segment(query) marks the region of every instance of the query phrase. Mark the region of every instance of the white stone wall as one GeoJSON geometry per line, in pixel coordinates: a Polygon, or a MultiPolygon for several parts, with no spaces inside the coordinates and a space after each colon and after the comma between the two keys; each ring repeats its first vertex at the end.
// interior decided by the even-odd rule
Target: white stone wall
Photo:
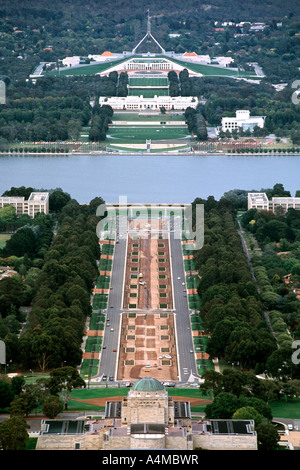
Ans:
{"type": "Polygon", "coordinates": [[[193,448],[200,447],[203,449],[214,450],[257,450],[257,435],[227,435],[205,434],[200,434],[198,435],[194,435],[193,442],[193,448]]]}

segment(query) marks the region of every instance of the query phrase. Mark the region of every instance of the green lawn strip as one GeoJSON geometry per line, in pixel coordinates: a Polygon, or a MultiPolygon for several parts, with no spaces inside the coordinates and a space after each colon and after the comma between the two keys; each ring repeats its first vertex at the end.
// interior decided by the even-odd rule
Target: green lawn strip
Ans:
{"type": "Polygon", "coordinates": [[[213,362],[211,360],[207,359],[198,359],[196,360],[198,372],[199,375],[203,375],[207,370],[213,370],[214,368],[213,362]]]}
{"type": "Polygon", "coordinates": [[[184,263],[185,271],[196,271],[196,266],[194,261],[192,260],[186,259],[188,260],[184,260],[184,263]]]}
{"type": "Polygon", "coordinates": [[[99,266],[99,271],[111,271],[112,265],[112,260],[110,259],[100,259],[99,266]]]}
{"type": "Polygon", "coordinates": [[[184,124],[186,120],[184,115],[182,114],[178,114],[178,115],[174,113],[170,114],[169,113],[165,114],[143,114],[135,113],[121,112],[115,111],[113,117],[112,121],[157,121],[161,122],[162,121],[183,121],[184,124]]]}
{"type": "Polygon", "coordinates": [[[251,72],[243,72],[211,65],[198,64],[190,63],[192,62],[187,62],[172,58],[171,61],[178,64],[182,65],[186,68],[191,70],[197,73],[200,73],[206,76],[225,76],[232,77],[230,76],[239,77],[257,78],[256,72],[249,73],[251,72]]]}
{"type": "Polygon", "coordinates": [[[98,371],[99,365],[99,360],[95,359],[83,359],[81,366],[80,375],[85,378],[92,377],[96,375],[98,371]]]}
{"type": "Polygon", "coordinates": [[[146,140],[151,139],[152,141],[157,140],[165,140],[174,139],[178,140],[190,138],[189,132],[185,125],[183,126],[125,126],[125,125],[117,127],[115,126],[110,127],[108,133],[107,144],[134,143],[145,143],[146,140]]]}
{"type": "MultiPolygon", "coordinates": [[[[85,352],[90,353],[95,352],[99,352],[101,349],[102,341],[102,337],[88,337],[86,341],[85,350],[85,352]]],[[[100,327],[99,329],[101,329],[100,327]]]]}
{"type": "Polygon", "coordinates": [[[193,342],[197,349],[202,352],[206,350],[206,349],[208,338],[203,336],[199,336],[197,337],[193,337],[193,342]]]}
{"type": "Polygon", "coordinates": [[[142,96],[145,98],[153,98],[156,96],[168,96],[169,92],[169,90],[165,88],[146,89],[144,88],[130,88],[129,91],[129,96],[142,96]]]}
{"type": "Polygon", "coordinates": [[[195,310],[200,310],[201,306],[201,300],[198,294],[191,294],[189,295],[188,296],[188,300],[190,309],[195,310]]]}
{"type": "Polygon", "coordinates": [[[101,254],[106,255],[113,255],[114,249],[114,245],[112,244],[107,243],[102,245],[101,254]]]}
{"type": "Polygon", "coordinates": [[[26,445],[26,447],[22,450],[35,450],[37,444],[38,438],[36,437],[30,437],[27,442],[26,445]]]}
{"type": "Polygon", "coordinates": [[[107,308],[108,296],[108,294],[100,294],[96,293],[97,294],[94,294],[93,303],[92,307],[94,311],[95,310],[103,309],[107,308]]]}
{"type": "Polygon", "coordinates": [[[5,234],[0,234],[0,249],[4,248],[6,244],[7,241],[11,238],[12,234],[8,234],[4,233],[5,234]]]}
{"type": "Polygon", "coordinates": [[[110,281],[110,277],[108,276],[103,275],[99,275],[96,282],[96,286],[94,286],[98,289],[108,289],[109,287],[110,281]]]}
{"type": "Polygon", "coordinates": [[[273,417],[293,419],[300,419],[300,398],[294,399],[289,399],[286,401],[283,397],[282,399],[274,401],[270,401],[269,404],[272,411],[272,413],[273,417]]]}
{"type": "Polygon", "coordinates": [[[64,68],[59,70],[53,70],[44,75],[57,75],[61,76],[61,75],[65,76],[80,75],[93,75],[104,71],[110,68],[120,64],[123,62],[128,60],[126,57],[125,59],[121,59],[98,64],[83,65],[81,66],[69,68],[64,68]]]}
{"type": "Polygon", "coordinates": [[[168,86],[169,82],[167,77],[133,77],[129,76],[129,86],[136,86],[140,87],[151,86],[168,86]]]}
{"type": "Polygon", "coordinates": [[[25,385],[34,384],[38,381],[37,380],[42,378],[47,379],[50,377],[50,374],[40,373],[32,373],[32,374],[28,372],[29,373],[22,374],[22,375],[25,380],[25,385]]]}
{"type": "Polygon", "coordinates": [[[90,411],[95,411],[104,412],[105,410],[105,406],[98,406],[93,404],[80,402],[75,401],[71,400],[68,400],[68,411],[71,412],[90,411]]]}
{"type": "Polygon", "coordinates": [[[101,314],[93,312],[91,316],[89,327],[90,330],[102,330],[104,329],[105,319],[106,318],[104,314],[101,314]]]}
{"type": "Polygon", "coordinates": [[[188,289],[197,289],[199,283],[199,279],[198,275],[190,275],[186,276],[186,284],[188,289]]]}
{"type": "MultiPolygon", "coordinates": [[[[127,396],[130,389],[127,387],[109,387],[109,385],[106,387],[90,389],[76,389],[71,392],[70,398],[83,399],[83,400],[87,399],[102,398],[113,396],[127,396]]],[[[186,397],[204,399],[209,398],[202,391],[198,389],[180,388],[175,388],[167,387],[168,395],[174,397],[186,397]]]]}

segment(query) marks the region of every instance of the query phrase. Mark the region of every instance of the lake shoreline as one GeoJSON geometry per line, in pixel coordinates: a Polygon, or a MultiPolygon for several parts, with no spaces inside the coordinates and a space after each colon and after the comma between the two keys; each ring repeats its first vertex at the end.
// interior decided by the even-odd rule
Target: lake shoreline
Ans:
{"type": "Polygon", "coordinates": [[[200,151],[190,151],[182,152],[178,151],[158,152],[130,152],[125,151],[116,152],[98,151],[84,152],[80,151],[80,152],[14,152],[0,152],[0,156],[30,156],[30,157],[38,155],[41,156],[84,156],[88,155],[111,156],[181,156],[237,156],[263,156],[267,157],[282,156],[300,156],[298,152],[276,152],[233,152],[235,153],[230,152],[216,151],[212,152],[200,151]]]}

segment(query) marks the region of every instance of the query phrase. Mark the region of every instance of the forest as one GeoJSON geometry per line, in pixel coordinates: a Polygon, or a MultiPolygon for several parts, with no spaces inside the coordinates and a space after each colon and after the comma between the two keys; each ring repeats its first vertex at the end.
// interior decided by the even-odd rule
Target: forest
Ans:
{"type": "Polygon", "coordinates": [[[88,79],[84,77],[71,79],[57,78],[48,77],[39,81],[35,85],[30,82],[23,81],[9,84],[7,91],[7,105],[0,107],[0,145],[4,146],[9,142],[22,142],[27,141],[31,142],[42,141],[50,142],[59,141],[74,141],[79,140],[82,127],[89,125],[92,115],[92,108],[90,101],[101,94],[115,93],[115,82],[109,77],[102,77],[96,76],[88,79]]]}
{"type": "Polygon", "coordinates": [[[278,216],[267,213],[246,211],[243,216],[243,227],[253,220],[258,222],[249,224],[262,234],[258,241],[267,243],[266,248],[261,256],[252,257],[255,279],[251,274],[237,229],[235,220],[236,214],[231,200],[223,197],[217,202],[212,196],[206,200],[196,199],[193,204],[203,203],[205,210],[205,240],[203,248],[195,253],[194,258],[200,277],[198,291],[201,301],[200,315],[206,332],[211,336],[206,350],[211,357],[217,357],[223,361],[241,370],[253,370],[257,374],[267,371],[270,376],[286,375],[291,379],[300,379],[300,366],[292,363],[292,340],[300,337],[299,327],[300,313],[299,301],[293,290],[293,285],[284,283],[285,271],[276,252],[283,249],[285,242],[291,251],[288,257],[283,260],[288,271],[292,269],[292,282],[298,282],[300,232],[299,231],[299,214],[294,211],[285,215],[278,216]],[[265,317],[267,311],[274,326],[275,321],[284,320],[286,324],[281,323],[279,332],[282,336],[274,335],[269,327],[265,317]],[[274,230],[268,231],[267,224],[272,221],[274,230]],[[268,233],[273,233],[273,240],[268,239],[268,233]],[[263,269],[266,274],[265,278],[260,277],[263,269]],[[282,245],[271,243],[280,241],[282,245]],[[274,228],[278,224],[278,233],[274,228]]]}
{"type": "MultiPolygon", "coordinates": [[[[0,284],[0,338],[5,341],[8,361],[21,368],[28,369],[48,370],[65,364],[76,367],[81,361],[81,343],[86,320],[91,312],[90,293],[98,274],[97,263],[100,256],[100,252],[96,229],[99,218],[95,216],[98,205],[103,203],[102,198],[94,198],[89,205],[81,205],[60,189],[50,191],[52,216],[38,215],[29,225],[28,221],[14,233],[0,253],[1,265],[12,265],[18,274],[2,280],[0,284]],[[20,326],[25,321],[20,306],[32,306],[29,321],[25,331],[19,336],[20,326]],[[53,235],[54,225],[59,226],[58,235],[53,235]]],[[[25,194],[29,188],[11,188],[8,194],[25,194]]]]}

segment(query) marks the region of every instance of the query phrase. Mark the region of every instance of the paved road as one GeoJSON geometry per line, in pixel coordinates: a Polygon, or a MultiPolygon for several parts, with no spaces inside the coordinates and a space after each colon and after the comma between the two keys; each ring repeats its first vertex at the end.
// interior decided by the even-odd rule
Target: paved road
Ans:
{"type": "Polygon", "coordinates": [[[117,364],[119,337],[121,319],[123,292],[123,287],[125,266],[127,241],[126,237],[119,236],[119,231],[117,225],[117,234],[116,236],[118,241],[115,245],[113,265],[112,269],[110,289],[108,301],[108,305],[106,319],[106,324],[104,334],[102,350],[100,354],[100,366],[98,376],[99,378],[106,374],[108,378],[113,376],[116,380],[117,368],[117,364]],[[112,351],[116,348],[116,352],[112,351]]]}
{"type": "Polygon", "coordinates": [[[175,312],[175,316],[177,336],[177,347],[179,366],[179,375],[180,381],[186,382],[189,378],[191,374],[198,377],[197,372],[192,336],[190,321],[190,311],[187,298],[184,295],[186,286],[181,283],[185,281],[185,274],[183,256],[182,251],[181,240],[175,237],[173,224],[171,221],[170,230],[170,248],[171,264],[173,283],[173,301],[175,312]]]}
{"type": "MultiPolygon", "coordinates": [[[[185,280],[185,275],[181,244],[181,240],[174,237],[173,225],[170,225],[170,256],[173,284],[173,304],[175,311],[175,316],[177,339],[177,356],[179,364],[179,382],[187,382],[191,375],[197,376],[197,371],[189,318],[190,312],[187,299],[184,292],[185,286],[181,285],[185,280]]],[[[120,332],[122,307],[123,295],[123,287],[125,271],[127,244],[127,236],[119,234],[118,225],[117,226],[117,238],[119,241],[115,245],[114,258],[111,277],[111,288],[109,294],[107,314],[107,319],[109,319],[109,327],[106,320],[102,350],[100,354],[100,364],[98,376],[99,380],[105,375],[109,378],[113,376],[116,381],[119,337],[120,332]]]]}

